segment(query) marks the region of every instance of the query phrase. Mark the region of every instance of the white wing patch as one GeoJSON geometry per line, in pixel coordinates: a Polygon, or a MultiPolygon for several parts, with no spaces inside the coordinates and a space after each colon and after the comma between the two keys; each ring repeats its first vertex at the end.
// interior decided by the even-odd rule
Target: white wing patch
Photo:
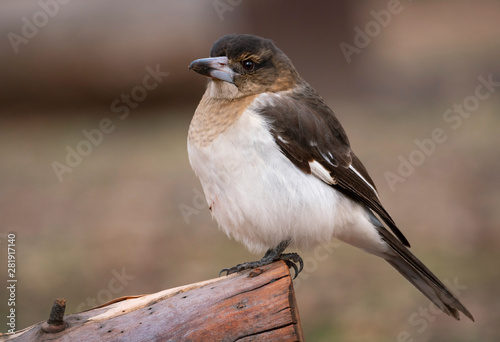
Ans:
{"type": "Polygon", "coordinates": [[[355,169],[352,165],[349,165],[349,169],[351,169],[365,184],[369,186],[379,199],[380,199],[378,194],[374,187],[355,169]]]}
{"type": "Polygon", "coordinates": [[[337,183],[335,179],[331,176],[329,171],[323,167],[320,163],[316,161],[311,161],[313,162],[309,162],[309,164],[312,174],[324,182],[328,184],[333,185],[337,183]]]}
{"type": "Polygon", "coordinates": [[[288,144],[288,141],[281,136],[279,135],[277,135],[277,139],[281,141],[283,143],[288,144]]]}

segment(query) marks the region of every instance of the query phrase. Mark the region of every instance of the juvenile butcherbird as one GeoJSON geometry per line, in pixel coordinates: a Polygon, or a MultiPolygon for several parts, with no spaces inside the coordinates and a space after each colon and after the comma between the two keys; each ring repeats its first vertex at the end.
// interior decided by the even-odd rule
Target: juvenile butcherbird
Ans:
{"type": "Polygon", "coordinates": [[[194,60],[188,68],[210,78],[207,88],[195,112],[188,132],[188,150],[191,166],[200,180],[211,212],[221,228],[227,235],[242,243],[252,252],[267,252],[261,260],[242,264],[225,270],[228,274],[283,259],[298,272],[296,262],[302,267],[302,261],[296,253],[283,253],[287,246],[304,251],[335,238],[384,259],[443,311],[458,320],[460,311],[473,321],[472,315],[432,272],[408,250],[409,243],[382,205],[376,188],[366,169],[351,149],[346,133],[332,111],[314,89],[300,76],[287,56],[270,40],[251,35],[232,34],[222,37],[212,47],[209,58],[194,60]],[[388,231],[382,222],[393,232],[388,231]]]}

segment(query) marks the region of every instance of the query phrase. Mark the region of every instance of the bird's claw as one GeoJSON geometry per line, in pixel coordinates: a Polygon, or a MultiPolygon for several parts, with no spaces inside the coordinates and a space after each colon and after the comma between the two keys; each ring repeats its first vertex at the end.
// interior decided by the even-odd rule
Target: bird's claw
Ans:
{"type": "Polygon", "coordinates": [[[296,253],[288,253],[286,254],[282,254],[280,257],[281,261],[282,260],[286,263],[289,268],[293,268],[295,273],[295,275],[292,279],[296,279],[299,274],[303,269],[304,265],[302,258],[296,253]],[[297,262],[299,265],[299,267],[296,266],[297,262]]]}
{"type": "Polygon", "coordinates": [[[220,271],[218,276],[221,277],[225,271],[226,273],[227,271],[226,276],[230,274],[229,271],[231,270],[227,268],[225,268],[220,271]]]}

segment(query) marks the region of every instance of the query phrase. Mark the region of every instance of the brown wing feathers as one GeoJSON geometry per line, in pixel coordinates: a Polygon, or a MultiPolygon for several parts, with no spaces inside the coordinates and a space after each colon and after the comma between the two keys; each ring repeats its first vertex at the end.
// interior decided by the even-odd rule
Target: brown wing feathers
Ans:
{"type": "Polygon", "coordinates": [[[335,182],[332,186],[349,197],[363,203],[380,216],[397,237],[404,245],[410,247],[409,243],[381,204],[374,184],[362,163],[352,151],[346,134],[336,117],[319,96],[308,96],[310,92],[314,92],[311,87],[306,87],[301,93],[295,92],[285,101],[276,100],[274,104],[261,109],[260,113],[267,118],[271,125],[271,130],[276,142],[285,156],[294,164],[306,173],[312,173],[308,162],[317,161],[329,172],[335,182]],[[349,166],[353,167],[356,171],[352,170],[349,166]]]}

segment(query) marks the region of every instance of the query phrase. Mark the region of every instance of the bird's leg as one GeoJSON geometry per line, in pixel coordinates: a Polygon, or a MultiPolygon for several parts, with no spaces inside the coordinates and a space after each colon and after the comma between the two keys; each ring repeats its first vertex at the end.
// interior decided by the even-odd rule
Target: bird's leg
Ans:
{"type": "Polygon", "coordinates": [[[291,242],[288,240],[283,240],[277,247],[267,250],[267,251],[261,260],[257,261],[243,263],[235,266],[228,269],[227,268],[220,271],[219,276],[226,272],[226,275],[242,271],[267,265],[279,260],[283,260],[289,268],[293,268],[295,272],[294,280],[301,271],[302,271],[303,267],[303,261],[301,257],[296,253],[289,253],[283,254],[284,250],[285,250],[291,242]],[[295,264],[298,263],[299,267],[295,264]]]}

